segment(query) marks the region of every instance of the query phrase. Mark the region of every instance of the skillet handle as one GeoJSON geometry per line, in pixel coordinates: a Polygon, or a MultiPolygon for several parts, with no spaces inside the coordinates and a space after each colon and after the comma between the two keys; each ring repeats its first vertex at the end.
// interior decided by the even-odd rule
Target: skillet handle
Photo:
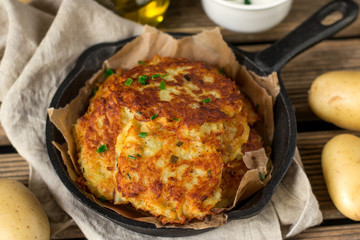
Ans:
{"type": "Polygon", "coordinates": [[[358,5],[351,0],[335,0],[326,5],[295,29],[283,38],[276,42],[268,48],[256,53],[250,55],[254,62],[267,73],[270,73],[274,71],[279,71],[287,62],[298,54],[322,40],[329,37],[354,21],[358,14],[358,5]],[[342,14],[342,18],[331,25],[324,25],[320,22],[331,14],[338,11],[342,14]]]}

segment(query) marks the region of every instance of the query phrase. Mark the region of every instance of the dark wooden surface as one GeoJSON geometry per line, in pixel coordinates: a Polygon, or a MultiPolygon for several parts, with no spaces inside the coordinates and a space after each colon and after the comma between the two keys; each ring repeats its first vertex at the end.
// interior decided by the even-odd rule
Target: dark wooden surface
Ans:
{"type": "MultiPolygon", "coordinates": [[[[331,38],[323,41],[310,49],[300,54],[289,62],[281,71],[281,77],[290,96],[296,115],[298,127],[298,146],[304,165],[305,171],[309,178],[313,191],[319,202],[324,219],[321,225],[306,230],[291,239],[360,239],[360,223],[352,221],[343,216],[333,205],[327,191],[322,174],[320,161],[322,148],[329,139],[336,135],[346,131],[324,122],[317,118],[311,111],[307,102],[307,93],[313,80],[322,73],[334,70],[360,70],[360,19],[358,18],[354,23],[331,38]]],[[[327,0],[294,0],[290,14],[282,23],[267,32],[255,34],[241,34],[221,29],[224,39],[244,50],[251,51],[258,51],[264,49],[278,39],[284,36],[321,7],[331,1],[327,0]]],[[[200,0],[172,0],[164,21],[157,27],[162,30],[172,32],[178,32],[197,33],[203,30],[214,28],[216,25],[207,17],[202,9],[200,0]]],[[[29,169],[26,161],[15,152],[0,125],[0,178],[6,177],[16,179],[26,184],[28,183],[29,169]]],[[[75,226],[58,235],[58,239],[84,238],[82,232],[75,226]]],[[[360,0],[355,1],[360,5],[360,0]]]]}

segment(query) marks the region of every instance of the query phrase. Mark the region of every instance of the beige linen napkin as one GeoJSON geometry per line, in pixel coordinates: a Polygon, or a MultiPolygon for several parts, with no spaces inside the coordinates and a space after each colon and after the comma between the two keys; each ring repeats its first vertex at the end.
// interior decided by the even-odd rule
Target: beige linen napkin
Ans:
{"type": "MultiPolygon", "coordinates": [[[[53,95],[61,82],[73,67],[78,56],[87,48],[95,43],[114,41],[140,34],[142,30],[142,26],[119,17],[102,7],[92,0],[79,0],[35,1],[30,5],[26,5],[13,0],[0,0],[0,22],[4,27],[0,28],[0,100],[2,104],[0,111],[0,120],[12,144],[17,150],[28,162],[31,168],[30,185],[31,190],[36,194],[42,203],[50,219],[52,236],[75,222],[80,228],[88,239],[169,239],[148,236],[130,231],[96,214],[80,203],[63,185],[54,171],[47,155],[45,140],[45,125],[47,110],[53,95]]],[[[292,164],[289,171],[277,189],[271,201],[261,213],[249,219],[232,221],[219,228],[200,235],[183,238],[188,239],[281,239],[289,236],[293,236],[305,229],[320,223],[322,218],[317,201],[312,192],[308,179],[301,166],[300,156],[296,155],[295,160],[292,164]]]]}

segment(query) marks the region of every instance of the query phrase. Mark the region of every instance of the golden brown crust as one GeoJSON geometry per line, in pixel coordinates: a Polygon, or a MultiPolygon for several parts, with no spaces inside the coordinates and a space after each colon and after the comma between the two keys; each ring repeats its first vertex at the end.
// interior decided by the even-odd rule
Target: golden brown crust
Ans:
{"type": "Polygon", "coordinates": [[[127,72],[123,75],[116,86],[112,86],[111,90],[116,92],[116,98],[117,104],[124,106],[134,112],[141,112],[135,116],[138,121],[149,121],[154,114],[157,114],[170,119],[176,118],[180,118],[186,126],[192,126],[201,125],[206,122],[214,122],[229,118],[224,109],[227,106],[231,106],[234,110],[242,108],[242,101],[240,101],[240,92],[236,85],[226,76],[219,74],[219,70],[204,63],[185,59],[173,58],[165,58],[155,57],[152,61],[144,66],[140,64],[127,72]],[[172,100],[168,101],[162,101],[158,87],[163,79],[169,79],[173,77],[173,81],[166,81],[166,88],[175,88],[179,91],[175,94],[171,93],[172,100]],[[149,76],[145,86],[136,80],[142,75],[149,76]],[[129,77],[134,80],[132,84],[129,88],[124,88],[123,84],[129,77]],[[168,69],[180,69],[184,67],[184,70],[178,74],[169,73],[168,69]],[[202,79],[206,76],[213,79],[213,82],[206,82],[202,79]],[[202,100],[210,98],[211,102],[204,104],[202,100]],[[212,91],[219,95],[215,98],[211,93],[212,91]],[[197,108],[191,108],[192,104],[196,104],[197,108]],[[159,74],[159,77],[152,78],[152,76],[159,74]],[[169,75],[162,78],[167,72],[169,75]],[[193,98],[195,94],[198,99],[193,98]],[[187,91],[191,90],[192,95],[187,91]]]}
{"type": "Polygon", "coordinates": [[[247,169],[242,162],[242,155],[245,149],[254,149],[262,146],[260,137],[250,128],[259,118],[249,100],[245,98],[232,80],[221,74],[218,69],[205,63],[178,58],[171,58],[155,56],[152,60],[139,65],[125,73],[119,71],[106,79],[90,102],[88,110],[76,123],[73,130],[79,158],[78,163],[83,173],[84,183],[92,194],[117,204],[131,203],[135,208],[147,211],[156,216],[163,223],[178,223],[183,224],[193,219],[203,219],[206,215],[215,213],[212,210],[219,201],[228,205],[236,192],[236,187],[247,169]],[[144,82],[139,81],[139,76],[147,76],[144,82]],[[162,82],[166,83],[164,89],[158,89],[162,82]],[[98,151],[102,146],[106,146],[106,151],[98,151]],[[133,79],[131,84],[125,84],[129,79],[133,79]]]}

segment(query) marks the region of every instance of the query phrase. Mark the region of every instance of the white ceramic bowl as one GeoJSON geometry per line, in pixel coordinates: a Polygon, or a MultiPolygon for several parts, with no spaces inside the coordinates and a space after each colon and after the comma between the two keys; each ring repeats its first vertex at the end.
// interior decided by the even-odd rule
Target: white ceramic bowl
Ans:
{"type": "Polygon", "coordinates": [[[249,33],[253,33],[265,31],[273,27],[282,21],[288,14],[292,4],[292,0],[252,0],[250,5],[245,5],[243,0],[202,0],[202,5],[205,12],[213,22],[225,28],[236,32],[249,33]]]}

